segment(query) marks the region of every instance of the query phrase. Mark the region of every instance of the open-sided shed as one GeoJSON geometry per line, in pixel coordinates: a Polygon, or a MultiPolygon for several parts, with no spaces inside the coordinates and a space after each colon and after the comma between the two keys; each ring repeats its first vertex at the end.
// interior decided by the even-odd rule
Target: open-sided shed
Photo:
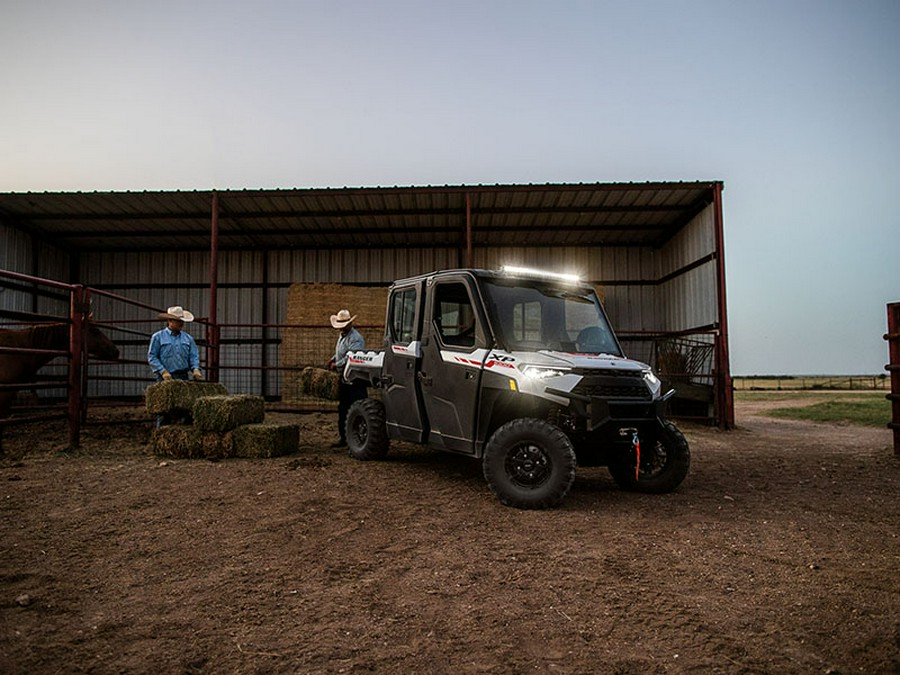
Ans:
{"type": "MultiPolygon", "coordinates": [[[[277,398],[281,380],[277,373],[266,375],[265,366],[278,363],[279,327],[285,323],[287,290],[297,282],[384,286],[397,278],[453,267],[494,268],[509,263],[576,273],[600,287],[608,311],[629,355],[651,362],[680,390],[682,413],[708,418],[726,427],[733,423],[728,347],[721,181],[687,182],[496,185],[253,190],[55,193],[0,193],[0,269],[87,286],[134,300],[138,305],[122,304],[104,296],[95,297],[95,311],[105,323],[124,325],[148,318],[147,308],[181,304],[214,325],[242,327],[245,332],[232,338],[235,356],[224,354],[229,339],[222,337],[222,378],[237,377],[226,368],[245,370],[262,365],[258,380],[243,381],[239,390],[277,398]]],[[[37,311],[48,301],[26,283],[0,279],[0,309],[9,312],[37,311]]],[[[101,385],[105,393],[118,396],[133,394],[125,377],[101,385]]],[[[135,367],[143,359],[138,339],[131,347],[135,367]]]]}

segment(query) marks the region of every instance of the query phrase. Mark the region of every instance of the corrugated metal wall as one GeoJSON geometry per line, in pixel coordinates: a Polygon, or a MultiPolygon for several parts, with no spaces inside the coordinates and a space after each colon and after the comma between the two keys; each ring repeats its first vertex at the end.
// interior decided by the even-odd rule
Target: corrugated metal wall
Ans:
{"type": "MultiPolygon", "coordinates": [[[[21,273],[31,276],[67,282],[69,271],[69,260],[67,255],[60,250],[40,242],[33,242],[29,236],[14,228],[0,224],[0,269],[21,273]]],[[[69,303],[40,295],[35,298],[32,293],[2,286],[0,290],[0,306],[9,311],[32,312],[55,315],[68,315],[69,303]]]]}
{"type": "MultiPolygon", "coordinates": [[[[606,309],[619,333],[676,332],[711,326],[718,321],[717,284],[713,206],[709,206],[660,249],[627,247],[524,247],[474,248],[475,267],[494,268],[510,263],[573,272],[603,287],[606,309]]],[[[272,371],[266,391],[261,391],[259,379],[249,380],[229,367],[259,367],[263,360],[263,338],[278,338],[278,329],[259,328],[260,324],[284,324],[288,286],[293,283],[308,282],[387,285],[395,279],[463,265],[463,252],[455,248],[402,248],[390,249],[279,250],[267,252],[220,252],[218,264],[218,323],[223,324],[252,324],[257,327],[226,328],[222,335],[222,380],[231,390],[277,396],[280,385],[279,373],[272,371]]],[[[201,318],[209,315],[210,258],[208,253],[87,253],[78,260],[82,283],[158,309],[179,303],[201,318]]],[[[163,326],[151,310],[95,295],[93,308],[98,321],[115,324],[109,335],[122,346],[123,358],[136,363],[114,367],[120,379],[97,384],[105,396],[139,396],[147,382],[136,381],[147,376],[146,349],[150,333],[163,326]]],[[[68,281],[68,258],[61,252],[39,244],[39,255],[35,255],[32,242],[18,230],[0,225],[0,268],[68,281]]],[[[32,300],[27,293],[3,291],[2,308],[32,311],[32,300]]],[[[650,361],[645,340],[625,340],[628,354],[650,361]]],[[[272,366],[278,365],[278,345],[268,346],[265,361],[272,366]]],[[[205,327],[197,322],[189,330],[198,339],[205,337],[205,327]]]]}
{"type": "Polygon", "coordinates": [[[717,288],[717,260],[709,257],[715,253],[715,227],[713,205],[710,205],[675,236],[661,251],[660,260],[659,278],[664,279],[672,275],[677,275],[660,285],[657,309],[661,316],[660,329],[668,331],[684,331],[717,324],[719,315],[717,288]],[[702,264],[681,274],[676,273],[706,258],[702,264]]]}

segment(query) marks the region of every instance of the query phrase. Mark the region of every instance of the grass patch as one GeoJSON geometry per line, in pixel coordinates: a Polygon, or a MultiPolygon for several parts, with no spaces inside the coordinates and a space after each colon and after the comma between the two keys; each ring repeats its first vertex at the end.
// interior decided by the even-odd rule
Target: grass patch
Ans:
{"type": "Polygon", "coordinates": [[[864,398],[847,398],[823,400],[808,406],[791,408],[777,408],[769,411],[769,415],[782,418],[827,423],[847,423],[866,426],[879,427],[886,427],[891,418],[891,406],[889,401],[883,397],[868,397],[864,398]]]}

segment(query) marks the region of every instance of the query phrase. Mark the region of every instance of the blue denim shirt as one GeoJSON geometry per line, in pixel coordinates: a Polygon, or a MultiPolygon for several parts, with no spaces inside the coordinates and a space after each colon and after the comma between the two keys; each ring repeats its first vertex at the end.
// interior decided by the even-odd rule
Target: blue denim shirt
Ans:
{"type": "Polygon", "coordinates": [[[345,335],[341,335],[336,343],[334,359],[335,368],[339,371],[343,369],[347,361],[347,355],[349,351],[357,351],[365,349],[365,341],[361,334],[354,328],[351,328],[349,332],[345,335]]]}
{"type": "Polygon", "coordinates": [[[195,342],[191,335],[183,330],[176,335],[167,327],[152,335],[147,357],[151,370],[158,375],[164,369],[170,372],[199,368],[199,353],[195,342]]]}

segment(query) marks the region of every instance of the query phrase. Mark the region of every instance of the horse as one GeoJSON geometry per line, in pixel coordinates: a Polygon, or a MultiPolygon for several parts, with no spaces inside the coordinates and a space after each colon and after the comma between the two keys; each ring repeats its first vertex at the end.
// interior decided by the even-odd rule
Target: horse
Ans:
{"type": "MultiPolygon", "coordinates": [[[[66,323],[55,323],[38,325],[24,329],[0,329],[0,346],[27,349],[42,349],[60,351],[68,351],[70,346],[70,326],[66,323]]],[[[57,356],[53,354],[38,354],[15,352],[0,352],[0,384],[20,384],[32,382],[39,369],[57,356]]],[[[87,351],[90,356],[105,360],[118,360],[120,351],[108,337],[92,324],[88,322],[86,334],[87,351]]],[[[8,418],[16,390],[0,390],[0,419],[8,418]]]]}

